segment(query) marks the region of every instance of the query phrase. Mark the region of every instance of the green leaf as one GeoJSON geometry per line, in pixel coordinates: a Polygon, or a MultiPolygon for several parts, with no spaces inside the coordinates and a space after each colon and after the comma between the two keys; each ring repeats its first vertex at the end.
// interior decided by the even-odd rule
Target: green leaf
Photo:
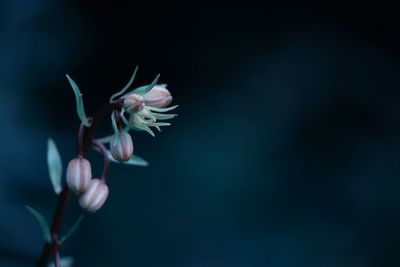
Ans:
{"type": "Polygon", "coordinates": [[[125,164],[131,165],[140,166],[144,167],[149,165],[147,161],[146,161],[142,158],[138,156],[134,155],[126,162],[122,162],[122,163],[115,160],[112,156],[110,152],[108,152],[108,156],[110,160],[111,161],[116,163],[125,164]]]}
{"type": "Polygon", "coordinates": [[[62,172],[62,163],[61,158],[55,143],[51,138],[48,139],[47,154],[47,161],[49,174],[55,193],[58,194],[61,192],[62,188],[61,184],[62,172]]]}
{"type": "Polygon", "coordinates": [[[111,96],[110,101],[110,102],[114,100],[117,97],[121,95],[130,87],[134,80],[138,69],[138,66],[136,66],[134,72],[129,81],[127,85],[120,91],[111,96]]]}
{"type": "Polygon", "coordinates": [[[44,240],[49,243],[51,243],[51,238],[50,229],[45,219],[41,214],[31,207],[26,205],[25,204],[25,208],[27,208],[37,220],[39,223],[41,227],[43,235],[44,240]]]}
{"type": "Polygon", "coordinates": [[[109,135],[101,138],[99,138],[96,140],[104,144],[106,143],[110,143],[112,141],[113,137],[113,135],[109,135]]]}
{"type": "Polygon", "coordinates": [[[128,93],[123,96],[125,96],[130,94],[134,94],[143,95],[150,91],[156,84],[160,76],[160,74],[158,74],[151,84],[144,86],[139,87],[128,93]]]}
{"type": "Polygon", "coordinates": [[[133,165],[137,166],[141,166],[145,167],[149,165],[147,161],[140,157],[135,155],[133,155],[130,159],[129,161],[125,162],[125,164],[133,165]]]}
{"type": "Polygon", "coordinates": [[[158,120],[166,120],[171,119],[177,116],[177,114],[167,114],[157,113],[153,113],[154,117],[158,120]]]}
{"type": "Polygon", "coordinates": [[[86,116],[83,103],[82,95],[76,83],[71,79],[69,75],[66,75],[67,78],[74,92],[76,100],[77,112],[80,119],[83,124],[87,127],[89,127],[91,124],[86,116]]]}
{"type": "Polygon", "coordinates": [[[62,244],[64,242],[76,231],[84,217],[84,215],[81,215],[78,219],[70,229],[60,240],[60,244],[62,244]]]}
{"type": "MultiPolygon", "coordinates": [[[[74,263],[74,259],[71,257],[62,257],[61,260],[61,267],[72,267],[74,263]]],[[[56,267],[54,262],[52,262],[48,264],[48,267],[56,267]]]]}

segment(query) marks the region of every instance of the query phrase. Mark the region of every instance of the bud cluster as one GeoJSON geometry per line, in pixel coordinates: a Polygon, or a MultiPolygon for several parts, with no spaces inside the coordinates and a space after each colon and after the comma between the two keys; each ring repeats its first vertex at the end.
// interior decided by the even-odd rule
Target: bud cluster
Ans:
{"type": "Polygon", "coordinates": [[[70,190],[81,197],[80,204],[83,209],[89,212],[95,212],[102,207],[108,195],[108,188],[106,184],[101,180],[97,179],[92,179],[92,175],[90,162],[86,158],[78,157],[71,160],[68,165],[67,169],[66,178],[66,182],[70,190]]]}
{"type": "Polygon", "coordinates": [[[163,113],[174,109],[178,106],[167,107],[172,101],[172,97],[169,91],[166,87],[166,85],[155,85],[153,88],[142,96],[134,93],[128,95],[124,97],[124,109],[127,113],[128,119],[125,117],[124,112],[121,113],[121,117],[125,124],[131,129],[139,131],[145,131],[154,136],[151,126],[160,131],[160,126],[169,126],[170,123],[159,121],[167,120],[176,117],[176,114],[165,114],[163,113]]]}
{"type": "MultiPolygon", "coordinates": [[[[154,136],[154,134],[150,127],[154,127],[160,131],[160,126],[169,126],[169,123],[159,121],[170,119],[177,115],[163,113],[174,109],[178,106],[167,107],[172,101],[172,97],[165,85],[155,85],[148,92],[140,94],[131,93],[122,97],[123,108],[121,111],[115,110],[112,116],[114,131],[114,135],[111,139],[110,144],[110,151],[108,151],[116,161],[123,163],[130,160],[134,152],[134,148],[131,136],[127,130],[132,129],[140,131],[146,131],[154,136]],[[128,126],[125,130],[122,126],[122,121],[128,126]],[[130,116],[127,120],[125,117],[125,112],[130,116]]],[[[67,184],[70,190],[81,197],[80,204],[83,209],[89,212],[95,212],[103,205],[108,195],[108,188],[103,179],[92,179],[92,175],[90,162],[86,159],[82,157],[78,157],[71,160],[68,165],[66,179],[67,184]]]]}

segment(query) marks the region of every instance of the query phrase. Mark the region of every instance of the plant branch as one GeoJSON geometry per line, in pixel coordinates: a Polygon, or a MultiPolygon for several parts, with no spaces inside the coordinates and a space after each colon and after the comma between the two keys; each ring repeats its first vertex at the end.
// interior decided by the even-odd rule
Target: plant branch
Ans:
{"type": "MultiPolygon", "coordinates": [[[[56,210],[55,210],[51,227],[52,241],[51,243],[45,243],[43,247],[41,255],[37,262],[36,267],[47,267],[47,265],[52,253],[55,258],[55,263],[57,267],[60,267],[60,261],[58,261],[60,257],[58,247],[59,247],[58,236],[61,229],[70,197],[70,192],[66,184],[65,184],[59,195],[56,210]]],[[[83,157],[87,150],[94,142],[101,150],[105,149],[101,143],[93,140],[94,134],[97,127],[101,120],[103,119],[104,115],[113,110],[122,108],[123,104],[123,100],[116,100],[118,101],[111,102],[105,105],[95,113],[94,117],[91,118],[92,123],[88,128],[81,124],[78,134],[78,150],[77,152],[78,156],[83,157]]],[[[109,165],[107,156],[107,163],[105,159],[104,164],[103,175],[105,178],[108,174],[109,165]]]]}
{"type": "Polygon", "coordinates": [[[92,120],[92,122],[91,126],[87,129],[86,134],[84,137],[83,152],[86,153],[87,151],[92,145],[93,140],[95,131],[97,128],[98,124],[101,120],[98,118],[103,118],[105,114],[115,109],[119,109],[123,107],[123,100],[119,100],[117,101],[108,103],[96,112],[92,120]]]}

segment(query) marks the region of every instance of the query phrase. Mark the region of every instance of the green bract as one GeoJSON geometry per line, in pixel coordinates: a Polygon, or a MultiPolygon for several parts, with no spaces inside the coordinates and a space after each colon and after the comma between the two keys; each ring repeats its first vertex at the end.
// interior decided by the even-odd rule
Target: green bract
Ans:
{"type": "Polygon", "coordinates": [[[138,66],[136,66],[133,74],[131,77],[131,78],[125,87],[120,91],[111,96],[110,101],[110,102],[113,101],[113,100],[121,95],[130,87],[134,80],[138,69],[138,66]]]}
{"type": "Polygon", "coordinates": [[[36,210],[29,206],[25,205],[25,206],[32,214],[37,220],[39,223],[42,230],[44,240],[49,243],[51,243],[51,236],[49,227],[47,222],[43,216],[38,212],[36,210]]]}
{"type": "Polygon", "coordinates": [[[109,151],[108,156],[110,160],[111,161],[117,163],[132,165],[139,166],[147,166],[149,165],[147,161],[146,161],[142,158],[138,156],[134,155],[127,161],[122,163],[115,160],[109,151]]]}
{"type": "Polygon", "coordinates": [[[48,139],[47,156],[47,161],[49,174],[53,187],[53,188],[57,195],[61,192],[62,188],[61,184],[62,170],[62,164],[60,155],[54,141],[50,138],[48,139]]]}
{"type": "Polygon", "coordinates": [[[151,84],[144,86],[139,87],[123,95],[125,96],[130,94],[134,94],[143,95],[150,91],[156,84],[160,76],[160,74],[158,74],[151,84]]]}
{"type": "Polygon", "coordinates": [[[82,221],[84,217],[84,215],[81,215],[78,219],[66,234],[61,238],[59,242],[60,242],[61,245],[63,243],[75,232],[82,221]]]}
{"type": "Polygon", "coordinates": [[[82,94],[80,92],[79,88],[75,82],[68,76],[70,75],[66,75],[67,78],[75,94],[77,110],[78,115],[82,123],[87,127],[89,127],[91,124],[86,116],[83,104],[82,94]]]}

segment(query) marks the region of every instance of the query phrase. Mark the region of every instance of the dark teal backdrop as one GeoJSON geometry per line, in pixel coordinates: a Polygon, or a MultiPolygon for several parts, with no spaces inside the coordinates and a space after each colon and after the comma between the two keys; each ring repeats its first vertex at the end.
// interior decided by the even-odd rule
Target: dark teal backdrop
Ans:
{"type": "MultiPolygon", "coordinates": [[[[22,205],[28,204],[40,211],[50,220],[56,201],[47,175],[46,156],[46,141],[49,136],[57,142],[65,166],[75,153],[76,135],[79,123],[75,110],[74,97],[65,77],[66,72],[80,85],[88,114],[92,112],[128,81],[135,65],[140,65],[136,86],[148,83],[159,73],[174,95],[174,103],[179,104],[178,117],[155,138],[139,132],[133,135],[136,153],[151,162],[148,168],[112,165],[110,176],[110,195],[104,207],[96,214],[85,219],[74,237],[61,250],[62,255],[75,257],[75,266],[196,267],[334,267],[400,266],[400,71],[400,6],[389,2],[343,1],[107,1],[4,0],[0,2],[0,207],[0,267],[33,266],[42,246],[41,232],[37,223],[22,205]]],[[[71,203],[66,225],[71,225],[81,212],[75,197],[71,203]]],[[[94,153],[90,155],[96,176],[101,172],[101,157],[94,153]]],[[[101,132],[106,134],[112,130],[106,123],[101,132]]]]}

